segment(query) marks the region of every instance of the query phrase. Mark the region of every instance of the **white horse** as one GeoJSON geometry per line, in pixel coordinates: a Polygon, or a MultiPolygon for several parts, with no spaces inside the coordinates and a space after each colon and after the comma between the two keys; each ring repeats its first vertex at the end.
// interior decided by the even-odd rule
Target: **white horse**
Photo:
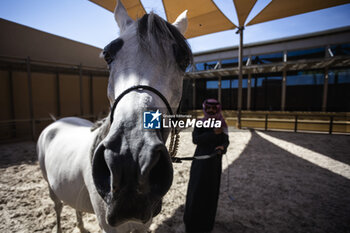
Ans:
{"type": "Polygon", "coordinates": [[[186,12],[182,13],[172,25],[153,13],[144,15],[141,19],[134,21],[128,15],[123,5],[118,1],[115,11],[115,18],[120,29],[120,37],[105,47],[103,54],[109,66],[110,74],[108,85],[108,98],[113,109],[109,116],[97,125],[86,120],[74,117],[69,117],[61,119],[48,126],[41,134],[38,140],[37,149],[40,166],[44,177],[48,183],[50,195],[55,204],[55,209],[57,216],[57,232],[61,232],[60,221],[60,215],[62,208],[62,202],[76,209],[78,224],[81,232],[85,232],[81,212],[95,213],[99,223],[104,232],[123,232],[137,230],[143,231],[147,230],[152,218],[160,212],[162,199],[171,186],[173,175],[172,163],[165,145],[169,131],[150,129],[143,129],[142,118],[144,109],[156,109],[170,107],[174,111],[179,104],[182,93],[183,76],[185,69],[192,61],[192,53],[183,35],[187,26],[186,12]],[[140,88],[140,85],[150,87],[154,88],[140,88]]]}

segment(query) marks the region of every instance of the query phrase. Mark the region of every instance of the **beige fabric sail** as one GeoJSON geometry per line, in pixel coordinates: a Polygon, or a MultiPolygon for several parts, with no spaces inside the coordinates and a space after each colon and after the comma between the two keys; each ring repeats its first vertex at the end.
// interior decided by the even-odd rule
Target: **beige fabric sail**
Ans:
{"type": "MultiPolygon", "coordinates": [[[[188,28],[185,35],[186,38],[190,38],[194,37],[222,31],[237,28],[219,9],[212,0],[176,0],[178,1],[170,0],[163,0],[164,7],[168,21],[172,23],[176,20],[177,16],[183,12],[184,10],[188,10],[188,28]]],[[[134,20],[143,16],[146,12],[140,1],[141,0],[122,0],[123,4],[127,10],[130,17],[134,19],[134,20]]],[[[112,12],[114,11],[116,4],[116,0],[89,0],[108,10],[112,12]]]]}
{"type": "MultiPolygon", "coordinates": [[[[140,1],[141,0],[121,0],[128,13],[131,18],[135,20],[142,17],[146,12],[140,1]]],[[[112,12],[114,12],[117,0],[89,0],[92,2],[112,12]]]]}
{"type": "Polygon", "coordinates": [[[261,12],[250,21],[247,25],[251,25],[268,21],[273,20],[304,13],[327,8],[348,3],[350,3],[350,0],[272,0],[261,12]]]}
{"type": "MultiPolygon", "coordinates": [[[[185,37],[190,38],[227,30],[237,28],[220,10],[212,0],[162,0],[167,18],[170,23],[174,22],[178,15],[187,9],[189,22],[188,28],[185,37]]],[[[350,3],[350,0],[272,0],[267,6],[246,25],[251,25],[277,19],[322,9],[344,4],[350,3]]],[[[240,26],[244,26],[245,22],[257,0],[233,0],[236,10],[240,26]]],[[[130,17],[135,20],[143,16],[146,12],[140,0],[121,0],[127,10],[130,17]]],[[[113,12],[116,4],[116,0],[89,0],[108,10],[113,12]]]]}
{"type": "Polygon", "coordinates": [[[222,31],[237,28],[219,9],[212,0],[176,0],[178,1],[170,0],[163,0],[164,7],[166,14],[168,22],[174,22],[178,15],[182,13],[184,10],[188,10],[187,16],[189,21],[188,28],[185,34],[185,38],[190,38],[194,37],[222,31]]]}
{"type": "Polygon", "coordinates": [[[233,0],[235,7],[239,23],[239,26],[244,26],[244,24],[248,16],[255,4],[257,0],[233,0]]]}

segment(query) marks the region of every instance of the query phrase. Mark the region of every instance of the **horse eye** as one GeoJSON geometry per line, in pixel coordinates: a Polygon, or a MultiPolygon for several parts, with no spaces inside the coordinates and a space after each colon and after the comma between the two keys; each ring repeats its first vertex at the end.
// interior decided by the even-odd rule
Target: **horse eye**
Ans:
{"type": "Polygon", "coordinates": [[[109,64],[114,60],[118,52],[122,47],[124,42],[123,41],[123,40],[119,38],[115,40],[114,40],[109,44],[105,47],[103,53],[105,61],[109,64]]]}
{"type": "Polygon", "coordinates": [[[108,51],[103,51],[104,58],[108,65],[115,59],[110,55],[110,53],[108,51]]]}

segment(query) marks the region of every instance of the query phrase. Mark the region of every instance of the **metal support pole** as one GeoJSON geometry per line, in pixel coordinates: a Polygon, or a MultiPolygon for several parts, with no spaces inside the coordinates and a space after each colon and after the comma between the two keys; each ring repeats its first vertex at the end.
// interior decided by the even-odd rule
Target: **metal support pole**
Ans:
{"type": "Polygon", "coordinates": [[[193,91],[191,92],[193,92],[192,101],[193,110],[197,109],[196,108],[196,83],[194,78],[192,82],[192,87],[193,91]]]}
{"type": "Polygon", "coordinates": [[[247,110],[250,110],[251,106],[251,74],[249,71],[248,75],[248,79],[247,90],[247,110]]]}
{"type": "MultiPolygon", "coordinates": [[[[284,67],[283,70],[282,85],[281,102],[281,111],[285,111],[286,95],[286,75],[287,77],[286,73],[287,75],[286,67],[284,67]]],[[[283,62],[286,63],[287,61],[287,51],[284,51],[283,54],[283,62]]]]}
{"type": "Polygon", "coordinates": [[[283,73],[282,81],[281,100],[281,111],[285,111],[286,94],[286,71],[284,68],[283,73]]]}
{"type": "Polygon", "coordinates": [[[28,91],[29,107],[30,113],[31,125],[31,129],[32,139],[35,140],[35,124],[33,110],[33,104],[32,91],[32,87],[31,70],[30,61],[30,57],[27,57],[26,62],[27,69],[28,87],[28,91]]]}
{"type": "Polygon", "coordinates": [[[221,103],[222,92],[222,80],[221,76],[219,76],[218,81],[218,100],[221,104],[222,102],[221,103]]]}
{"type": "Polygon", "coordinates": [[[328,68],[325,69],[324,80],[323,96],[322,109],[323,110],[321,111],[326,112],[327,108],[327,102],[328,86],[328,76],[329,76],[328,72],[328,68]]]}
{"type": "Polygon", "coordinates": [[[243,34],[244,26],[240,26],[239,28],[238,26],[238,32],[237,30],[236,34],[240,33],[239,54],[239,59],[238,64],[239,72],[238,87],[237,114],[237,128],[240,129],[241,127],[241,118],[242,100],[242,79],[243,73],[242,75],[243,59],[243,34]]]}

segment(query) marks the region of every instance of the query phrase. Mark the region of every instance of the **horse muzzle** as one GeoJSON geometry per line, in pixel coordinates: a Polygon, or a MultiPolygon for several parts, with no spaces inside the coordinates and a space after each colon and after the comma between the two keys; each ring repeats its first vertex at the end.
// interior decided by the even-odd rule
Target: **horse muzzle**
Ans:
{"type": "Polygon", "coordinates": [[[139,155],[135,156],[128,150],[124,150],[122,154],[117,148],[108,148],[101,143],[95,151],[92,162],[92,174],[94,183],[98,193],[104,200],[107,206],[106,219],[108,224],[116,227],[128,221],[136,221],[145,223],[160,212],[162,198],[167,192],[172,184],[173,174],[172,164],[167,150],[164,144],[160,143],[153,145],[145,145],[142,149],[139,155]]]}

